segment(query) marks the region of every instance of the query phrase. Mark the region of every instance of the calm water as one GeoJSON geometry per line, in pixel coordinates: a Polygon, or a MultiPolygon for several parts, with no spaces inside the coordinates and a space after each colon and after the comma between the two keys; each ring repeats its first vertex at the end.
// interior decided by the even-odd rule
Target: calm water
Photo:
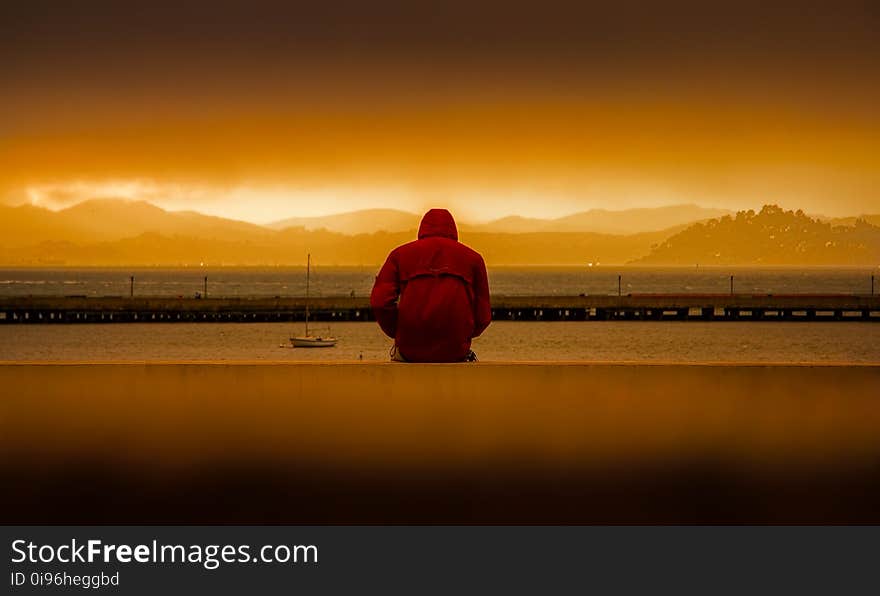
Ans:
{"type": "MultiPolygon", "coordinates": [[[[482,360],[522,360],[798,362],[880,362],[880,323],[844,323],[567,322],[563,323],[495,322],[474,346],[482,360]]],[[[280,346],[301,329],[293,324],[193,324],[29,326],[17,325],[0,326],[0,360],[302,360],[347,359],[386,360],[390,344],[374,323],[336,323],[331,331],[341,339],[337,348],[325,350],[292,349],[280,346]]],[[[529,295],[617,294],[617,274],[622,275],[622,293],[723,293],[729,291],[729,275],[734,275],[736,293],[870,293],[872,271],[866,269],[712,268],[541,268],[498,268],[490,270],[491,291],[496,294],[529,295]]],[[[135,294],[187,296],[201,290],[207,275],[209,296],[302,295],[305,291],[305,268],[193,269],[64,269],[0,269],[0,295],[128,295],[130,274],[135,276],[135,294]]],[[[312,276],[312,291],[317,295],[368,295],[376,272],[374,268],[318,268],[312,276]]]]}
{"type": "MultiPolygon", "coordinates": [[[[880,323],[804,323],[756,322],[744,323],[667,322],[495,322],[473,345],[481,360],[526,361],[544,360],[729,362],[880,362],[880,323]]],[[[301,333],[301,327],[293,324],[263,323],[239,324],[180,324],[56,325],[0,325],[0,360],[109,361],[169,360],[356,360],[362,355],[365,360],[387,360],[391,343],[373,323],[339,323],[331,328],[340,339],[336,349],[294,349],[282,347],[291,333],[301,333]]]]}
{"type": "MultiPolygon", "coordinates": [[[[489,271],[491,292],[502,295],[546,295],[617,294],[617,276],[622,275],[621,292],[625,293],[723,293],[729,291],[729,277],[734,274],[735,292],[764,294],[773,293],[871,293],[871,274],[878,278],[876,291],[880,292],[880,270],[827,268],[800,269],[784,268],[696,268],[521,267],[517,268],[494,268],[489,271]]],[[[293,268],[200,269],[196,268],[158,269],[0,269],[0,296],[19,295],[85,295],[89,296],[128,295],[130,291],[130,276],[135,275],[135,294],[143,295],[190,296],[203,289],[204,277],[208,276],[208,293],[213,296],[289,296],[305,294],[305,267],[293,268]]],[[[312,272],[312,290],[315,295],[369,295],[377,268],[337,267],[323,268],[319,266],[312,272]]]]}

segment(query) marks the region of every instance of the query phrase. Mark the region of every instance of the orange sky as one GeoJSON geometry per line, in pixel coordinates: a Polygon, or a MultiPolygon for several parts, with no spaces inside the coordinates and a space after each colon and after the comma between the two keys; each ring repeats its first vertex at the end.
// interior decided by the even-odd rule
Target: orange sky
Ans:
{"type": "Polygon", "coordinates": [[[380,206],[416,211],[441,203],[474,220],[515,213],[548,218],[591,207],[618,208],[688,202],[739,209],[773,202],[830,216],[880,211],[880,146],[877,8],[871,3],[767,8],[747,2],[729,8],[627,3],[613,9],[572,8],[552,2],[528,9],[490,1],[467,9],[446,3],[441,13],[422,7],[335,5],[332,11],[308,4],[272,3],[175,8],[160,2],[137,10],[89,3],[90,10],[35,3],[7,10],[0,23],[0,65],[5,73],[0,105],[0,192],[7,203],[32,201],[54,207],[97,195],[146,198],[168,208],[190,208],[256,221],[380,206]]]}

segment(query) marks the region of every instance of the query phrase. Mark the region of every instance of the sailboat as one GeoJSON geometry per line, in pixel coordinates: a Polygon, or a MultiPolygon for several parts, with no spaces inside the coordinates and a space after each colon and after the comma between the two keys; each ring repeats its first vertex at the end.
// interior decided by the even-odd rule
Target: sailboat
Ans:
{"type": "Polygon", "coordinates": [[[293,347],[312,348],[321,348],[334,347],[337,342],[337,338],[330,336],[311,335],[309,332],[309,308],[310,270],[310,254],[307,255],[307,274],[305,312],[305,332],[303,336],[290,337],[290,341],[293,347]]]}

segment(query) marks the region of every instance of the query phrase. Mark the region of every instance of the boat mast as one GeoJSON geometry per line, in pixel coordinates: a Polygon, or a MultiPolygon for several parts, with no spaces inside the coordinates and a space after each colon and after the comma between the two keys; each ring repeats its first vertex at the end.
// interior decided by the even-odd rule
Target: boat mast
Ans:
{"type": "Polygon", "coordinates": [[[308,337],[309,335],[308,329],[309,315],[309,296],[310,274],[310,252],[307,256],[307,272],[306,295],[305,318],[305,336],[308,337]]]}

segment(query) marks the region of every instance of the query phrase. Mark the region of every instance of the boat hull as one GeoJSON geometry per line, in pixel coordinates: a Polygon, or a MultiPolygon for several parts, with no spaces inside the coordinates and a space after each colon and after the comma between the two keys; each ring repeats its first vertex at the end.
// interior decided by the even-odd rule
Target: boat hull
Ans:
{"type": "Polygon", "coordinates": [[[335,347],[337,340],[336,338],[304,337],[294,337],[289,339],[293,347],[298,348],[324,348],[335,347]]]}

